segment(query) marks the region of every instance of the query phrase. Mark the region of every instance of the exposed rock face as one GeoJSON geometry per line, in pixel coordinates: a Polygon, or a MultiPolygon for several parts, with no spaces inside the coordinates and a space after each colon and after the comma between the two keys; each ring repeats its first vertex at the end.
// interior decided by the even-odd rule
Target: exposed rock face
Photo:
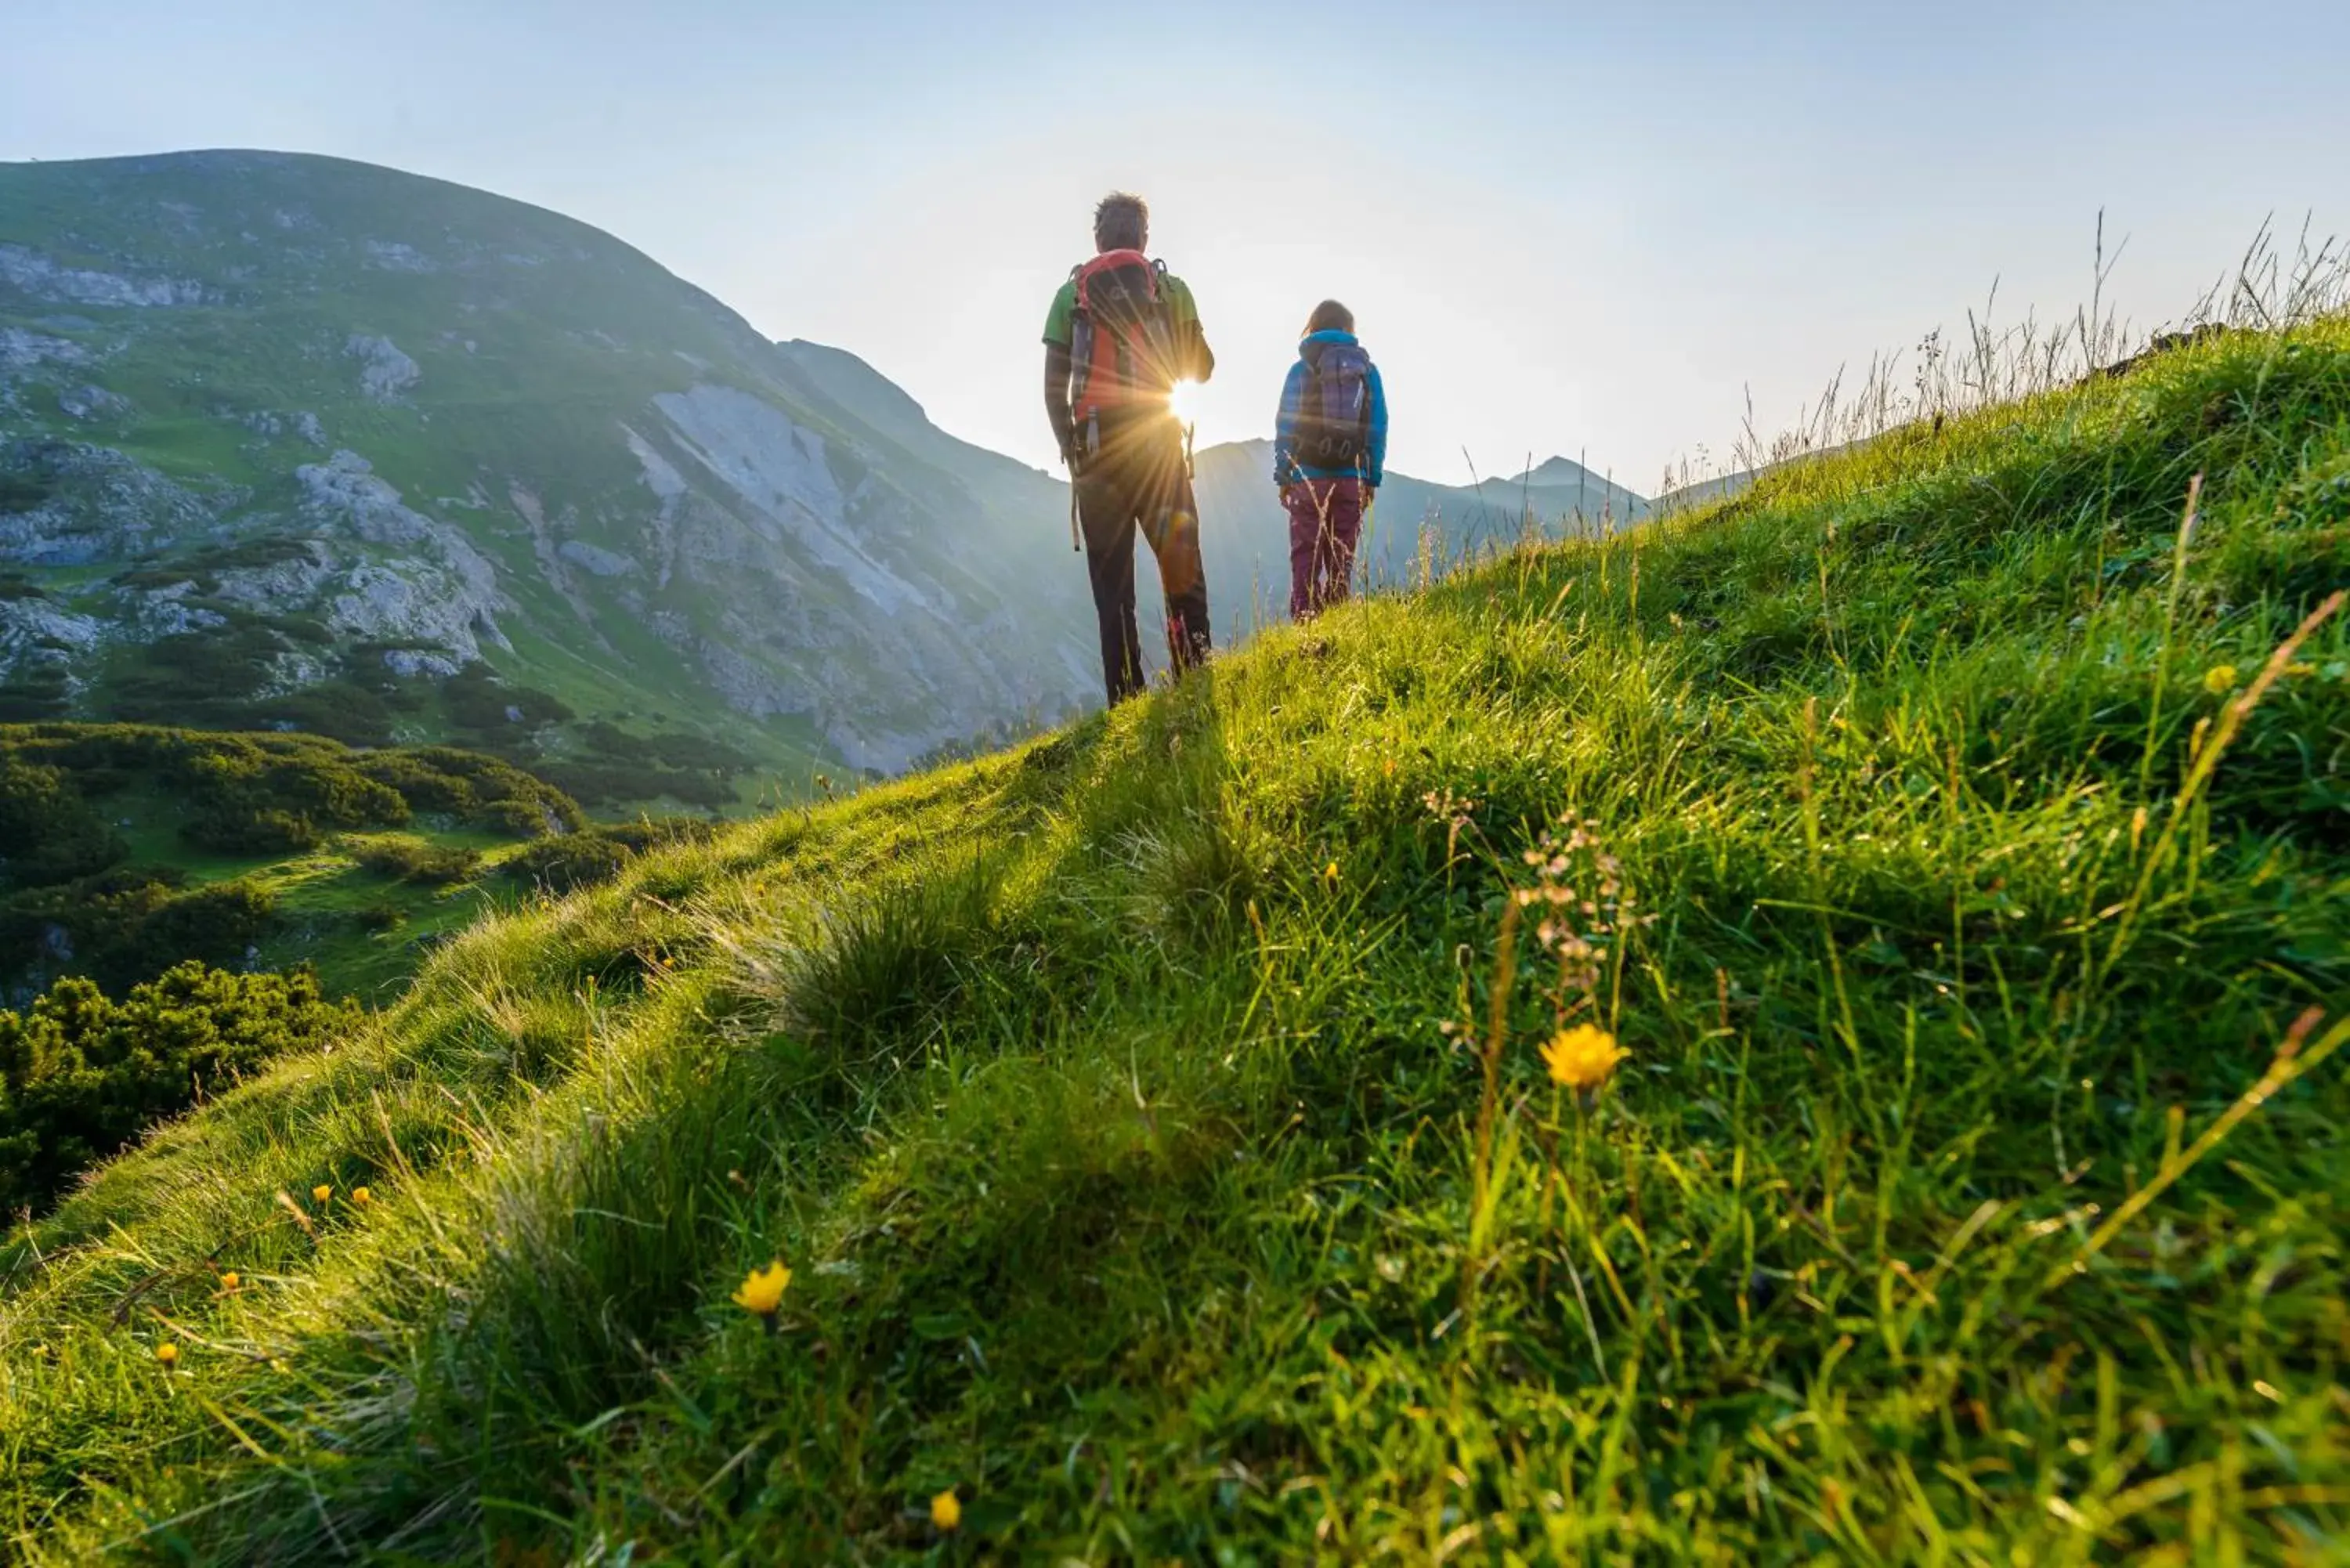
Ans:
{"type": "Polygon", "coordinates": [[[90,362],[92,355],[74,341],[17,327],[0,327],[0,376],[27,370],[45,365],[82,365],[90,362]]]}
{"type": "Polygon", "coordinates": [[[0,560],[35,566],[76,566],[131,559],[162,541],[199,534],[213,522],[228,495],[209,499],[119,451],[76,441],[35,438],[0,442],[0,472],[41,499],[25,510],[0,512],[0,560]]]}
{"type": "Polygon", "coordinates": [[[557,553],[564,560],[600,577],[619,577],[629,576],[637,570],[636,564],[628,557],[579,540],[567,540],[558,546],[557,553]]]}
{"type": "Polygon", "coordinates": [[[93,654],[103,645],[107,625],[94,617],[75,614],[45,600],[30,598],[0,598],[0,666],[70,663],[74,657],[93,654]]]}
{"type": "Polygon", "coordinates": [[[359,387],[364,395],[373,400],[387,402],[397,399],[421,379],[421,370],[416,362],[385,337],[353,334],[345,344],[345,355],[359,362],[359,387]]]}
{"type": "Polygon", "coordinates": [[[0,282],[37,300],[101,306],[148,307],[204,304],[208,292],[198,283],[166,277],[134,278],[98,271],[61,266],[47,255],[21,245],[0,243],[0,282]]]}
{"type": "Polygon", "coordinates": [[[419,645],[393,649],[385,655],[386,664],[401,674],[451,676],[480,656],[483,638],[502,648],[510,646],[496,626],[495,614],[503,602],[495,569],[456,526],[427,517],[405,505],[400,492],[374,473],[368,461],[347,450],[336,452],[327,463],[302,465],[295,475],[304,493],[303,513],[308,520],[385,551],[383,559],[360,559],[348,566],[325,595],[328,625],[358,640],[419,645]]]}
{"type": "Polygon", "coordinates": [[[120,419],[131,412],[131,406],[128,400],[93,384],[86,384],[62,390],[57,395],[59,410],[76,421],[96,422],[120,419]]]}

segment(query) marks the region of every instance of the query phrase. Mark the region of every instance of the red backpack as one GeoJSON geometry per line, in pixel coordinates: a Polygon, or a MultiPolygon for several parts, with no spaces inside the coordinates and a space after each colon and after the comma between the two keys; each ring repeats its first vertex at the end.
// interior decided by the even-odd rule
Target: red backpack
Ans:
{"type": "Polygon", "coordinates": [[[1170,312],[1162,287],[1165,267],[1133,249],[1105,252],[1073,271],[1076,293],[1071,347],[1074,413],[1080,421],[1104,410],[1125,410],[1156,403],[1162,408],[1178,377],[1178,357],[1170,312]]]}

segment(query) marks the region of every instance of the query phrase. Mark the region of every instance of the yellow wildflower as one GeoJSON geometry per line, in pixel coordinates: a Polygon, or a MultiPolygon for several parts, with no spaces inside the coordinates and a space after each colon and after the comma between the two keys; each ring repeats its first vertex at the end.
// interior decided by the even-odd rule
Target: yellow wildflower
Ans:
{"type": "Polygon", "coordinates": [[[165,1342],[156,1346],[154,1354],[157,1360],[167,1371],[175,1366],[180,1355],[180,1350],[174,1343],[165,1342]]]}
{"type": "Polygon", "coordinates": [[[931,1501],[930,1512],[933,1526],[943,1532],[951,1532],[959,1528],[962,1516],[962,1508],[956,1493],[951,1488],[935,1495],[931,1501]]]}
{"type": "Polygon", "coordinates": [[[350,1192],[350,1201],[356,1205],[364,1206],[371,1202],[371,1191],[367,1186],[359,1186],[350,1192]]]}
{"type": "Polygon", "coordinates": [[[236,1271],[224,1271],[219,1277],[220,1287],[224,1293],[234,1292],[240,1288],[241,1277],[236,1271]]]}
{"type": "Polygon", "coordinates": [[[1555,1083],[1580,1093],[1594,1091],[1607,1083],[1619,1062],[1629,1054],[1618,1046],[1615,1035],[1592,1024],[1583,1023],[1559,1032],[1542,1049],[1542,1055],[1555,1083]]]}
{"type": "Polygon", "coordinates": [[[314,1201],[324,1205],[330,1199],[333,1190],[331,1184],[319,1184],[311,1190],[314,1201]]]}
{"type": "Polygon", "coordinates": [[[1323,875],[1326,881],[1335,887],[1340,879],[1340,872],[1336,862],[1333,860],[1326,867],[1323,875]]]}
{"type": "Polygon", "coordinates": [[[748,1273],[742,1286],[731,1298],[737,1305],[757,1315],[772,1316],[777,1310],[785,1292],[792,1277],[792,1271],[784,1265],[779,1259],[774,1259],[764,1270],[755,1269],[748,1273]]]}
{"type": "Polygon", "coordinates": [[[2205,672],[2202,681],[2203,689],[2211,695],[2223,695],[2234,689],[2238,682],[2239,671],[2234,664],[2223,663],[2212,667],[2205,672]]]}

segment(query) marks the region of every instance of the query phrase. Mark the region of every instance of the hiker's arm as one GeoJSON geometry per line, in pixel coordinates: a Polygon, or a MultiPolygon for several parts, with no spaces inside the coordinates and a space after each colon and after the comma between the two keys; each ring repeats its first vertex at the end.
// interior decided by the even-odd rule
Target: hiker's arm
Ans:
{"type": "Polygon", "coordinates": [[[1365,482],[1373,490],[1382,484],[1388,431],[1388,416],[1382,379],[1374,363],[1367,368],[1367,376],[1370,402],[1367,460],[1365,482]]]}
{"type": "Polygon", "coordinates": [[[1274,483],[1284,489],[1298,481],[1294,458],[1298,418],[1303,393],[1304,371],[1302,365],[1293,365],[1285,379],[1276,419],[1274,449],[1274,483]]]}
{"type": "Polygon", "coordinates": [[[1204,384],[1211,379],[1215,363],[1214,357],[1206,341],[1202,327],[1195,316],[1188,323],[1188,341],[1185,347],[1189,379],[1204,384]]]}
{"type": "Polygon", "coordinates": [[[1206,341],[1196,301],[1189,286],[1179,279],[1169,278],[1170,300],[1176,335],[1177,379],[1204,383],[1211,379],[1215,358],[1206,341]]]}
{"type": "Polygon", "coordinates": [[[1071,350],[1069,345],[1047,342],[1045,366],[1045,398],[1046,412],[1064,462],[1070,462],[1076,450],[1074,419],[1069,401],[1069,389],[1071,374],[1071,350]]]}

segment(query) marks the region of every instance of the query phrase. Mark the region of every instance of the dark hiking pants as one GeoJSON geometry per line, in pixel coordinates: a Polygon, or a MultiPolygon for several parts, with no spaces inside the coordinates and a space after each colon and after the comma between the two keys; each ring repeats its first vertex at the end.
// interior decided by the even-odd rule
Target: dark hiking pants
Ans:
{"type": "Polygon", "coordinates": [[[1120,429],[1103,431],[1099,449],[1083,462],[1076,481],[1076,493],[1091,586],[1098,619],[1107,700],[1113,706],[1144,690],[1136,607],[1134,540],[1138,527],[1156,556],[1165,605],[1170,663],[1178,674],[1203,661],[1211,644],[1208,606],[1194,500],[1178,425],[1162,416],[1120,429]]]}

